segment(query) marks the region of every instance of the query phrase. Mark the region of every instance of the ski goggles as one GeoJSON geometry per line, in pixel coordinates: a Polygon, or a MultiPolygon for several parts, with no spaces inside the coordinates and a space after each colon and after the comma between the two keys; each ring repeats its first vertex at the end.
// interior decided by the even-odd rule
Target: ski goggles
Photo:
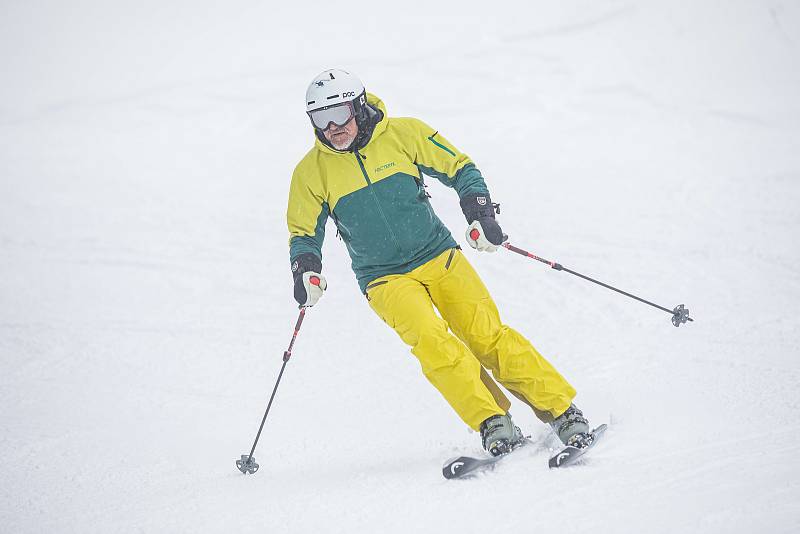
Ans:
{"type": "Polygon", "coordinates": [[[311,120],[314,127],[322,130],[326,130],[331,122],[341,128],[355,116],[355,110],[352,102],[343,102],[307,112],[311,120]]]}

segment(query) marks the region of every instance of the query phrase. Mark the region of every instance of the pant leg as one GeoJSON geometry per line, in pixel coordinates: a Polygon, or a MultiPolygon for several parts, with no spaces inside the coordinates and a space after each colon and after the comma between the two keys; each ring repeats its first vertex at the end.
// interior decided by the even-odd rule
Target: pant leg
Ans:
{"type": "Polygon", "coordinates": [[[471,351],[502,385],[531,406],[540,418],[547,421],[562,414],[569,406],[577,392],[534,347],[523,335],[501,322],[497,308],[487,289],[468,261],[460,251],[456,251],[451,260],[445,274],[436,280],[427,281],[432,300],[454,333],[469,347],[471,351]]]}
{"type": "Polygon", "coordinates": [[[437,389],[466,424],[477,431],[482,421],[489,417],[507,412],[497,402],[482,380],[480,363],[464,344],[448,331],[447,323],[436,314],[429,294],[422,284],[408,275],[390,275],[370,284],[367,293],[370,306],[384,321],[396,331],[418,359],[425,376],[437,389]]]}
{"type": "Polygon", "coordinates": [[[495,401],[503,411],[503,413],[507,413],[511,407],[511,402],[501,388],[483,366],[481,364],[481,379],[483,383],[492,395],[495,401]]]}

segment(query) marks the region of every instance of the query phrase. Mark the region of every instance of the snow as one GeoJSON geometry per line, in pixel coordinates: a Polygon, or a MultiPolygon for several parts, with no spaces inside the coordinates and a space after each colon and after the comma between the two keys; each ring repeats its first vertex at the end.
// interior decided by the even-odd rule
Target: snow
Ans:
{"type": "MultiPolygon", "coordinates": [[[[453,0],[343,6],[327,3],[145,2],[5,2],[0,9],[0,468],[0,529],[4,532],[472,532],[596,530],[603,532],[797,532],[800,528],[800,362],[800,5],[778,0],[495,2],[477,7],[453,0]],[[674,329],[666,314],[514,254],[466,252],[491,289],[506,322],[525,333],[579,390],[578,403],[594,423],[611,422],[607,436],[581,467],[549,472],[546,462],[553,439],[526,407],[514,403],[514,419],[540,443],[475,481],[444,481],[439,467],[451,455],[479,452],[479,443],[420,374],[416,361],[360,296],[343,245],[330,233],[323,252],[329,291],[306,318],[255,455],[262,468],[255,476],[241,476],[233,461],[249,451],[297,316],[286,254],[285,204],[290,173],[312,141],[301,97],[310,78],[326,67],[349,68],[386,102],[391,115],[423,118],[476,160],[502,209],[500,220],[513,244],[669,307],[685,302],[696,322],[674,329]]],[[[433,182],[430,188],[437,211],[463,245],[464,224],[455,194],[433,182]]]]}

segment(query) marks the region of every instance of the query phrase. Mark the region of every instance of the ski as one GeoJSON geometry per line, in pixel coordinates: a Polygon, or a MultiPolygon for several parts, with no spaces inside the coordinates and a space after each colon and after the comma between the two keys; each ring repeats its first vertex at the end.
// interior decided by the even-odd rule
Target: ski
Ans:
{"type": "Polygon", "coordinates": [[[524,438],[520,444],[515,447],[508,453],[494,457],[490,456],[481,458],[466,456],[462,456],[450,459],[444,465],[442,469],[443,476],[447,479],[455,479],[466,478],[491,469],[499,462],[512,454],[517,450],[534,442],[528,438],[524,438]]]}
{"type": "Polygon", "coordinates": [[[570,446],[563,448],[559,452],[549,459],[549,468],[562,468],[571,465],[597,444],[607,428],[607,424],[602,424],[591,432],[593,439],[588,446],[581,448],[570,446]]]}
{"type": "MultiPolygon", "coordinates": [[[[495,457],[490,456],[482,457],[461,456],[447,460],[442,469],[442,474],[447,479],[460,479],[467,478],[492,469],[501,461],[524,446],[534,442],[526,437],[522,442],[509,453],[495,457]]],[[[589,446],[582,448],[570,446],[565,447],[549,459],[549,468],[562,468],[573,464],[598,443],[608,427],[605,423],[592,430],[593,440],[589,446]]]]}

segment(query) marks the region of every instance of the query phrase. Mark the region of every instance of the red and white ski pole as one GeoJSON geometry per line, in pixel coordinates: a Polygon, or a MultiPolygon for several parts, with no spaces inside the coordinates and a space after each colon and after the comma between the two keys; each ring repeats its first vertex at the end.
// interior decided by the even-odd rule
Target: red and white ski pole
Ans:
{"type": "MultiPolygon", "coordinates": [[[[288,348],[283,355],[283,363],[263,417],[249,455],[241,455],[240,459],[236,461],[237,468],[244,474],[254,474],[259,468],[259,464],[256,463],[253,454],[263,429],[267,417],[271,407],[279,384],[287,364],[292,354],[292,349],[303,321],[306,311],[306,307],[301,307],[292,338],[288,348]]],[[[319,278],[315,281],[313,276],[310,281],[316,285],[319,285],[319,278]]]]}
{"type": "Polygon", "coordinates": [[[502,246],[511,251],[548,265],[553,269],[569,273],[614,291],[668,313],[672,316],[672,323],[676,328],[688,321],[693,322],[693,319],[689,317],[689,309],[685,308],[682,303],[671,310],[667,308],[646,300],[627,292],[569,269],[556,262],[545,259],[508,243],[504,242],[502,246]]]}

